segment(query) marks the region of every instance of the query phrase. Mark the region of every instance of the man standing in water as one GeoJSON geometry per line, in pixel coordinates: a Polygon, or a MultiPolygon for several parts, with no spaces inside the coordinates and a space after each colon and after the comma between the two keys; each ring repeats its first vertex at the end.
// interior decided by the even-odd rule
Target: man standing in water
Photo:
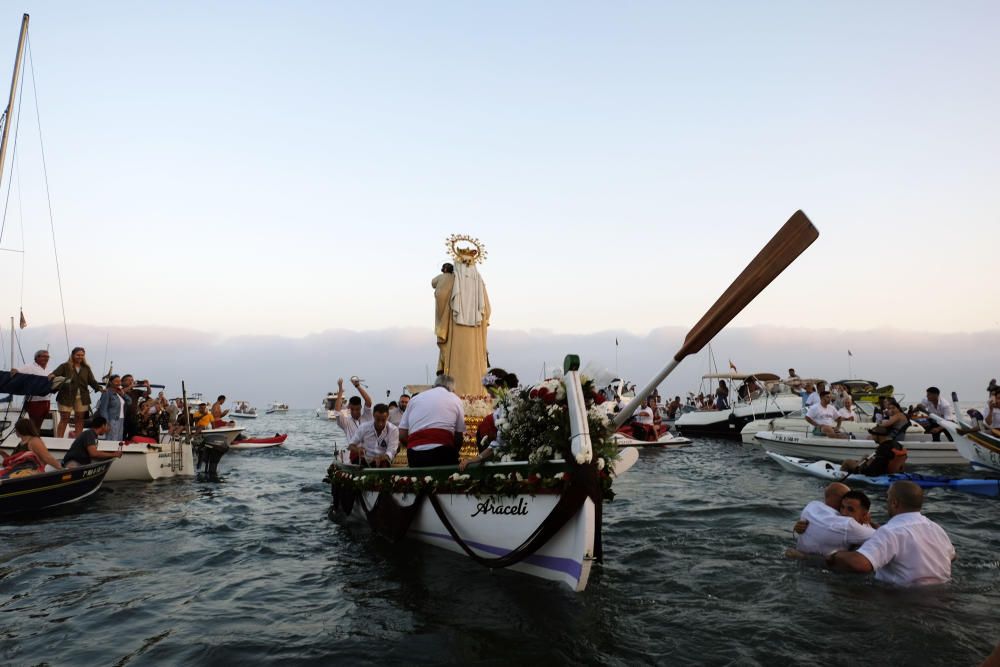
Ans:
{"type": "Polygon", "coordinates": [[[838,551],[829,556],[827,563],[831,569],[859,573],[875,572],[875,580],[902,586],[941,584],[949,582],[951,578],[951,564],[956,556],[956,551],[945,531],[938,525],[921,514],[923,490],[912,481],[898,481],[893,483],[888,492],[887,505],[890,520],[878,529],[873,536],[856,551],[838,551]]]}
{"type": "Polygon", "coordinates": [[[862,492],[852,492],[847,485],[835,481],[826,487],[823,501],[811,501],[803,510],[796,528],[797,534],[802,530],[797,539],[797,551],[803,554],[812,554],[825,556],[863,543],[874,535],[875,529],[868,525],[863,525],[862,521],[870,521],[868,513],[870,502],[862,492]]]}

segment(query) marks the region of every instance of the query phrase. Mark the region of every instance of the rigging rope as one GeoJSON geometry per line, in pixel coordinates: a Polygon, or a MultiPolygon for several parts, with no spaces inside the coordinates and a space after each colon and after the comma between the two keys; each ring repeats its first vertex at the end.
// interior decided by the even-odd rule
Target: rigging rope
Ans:
{"type": "Polygon", "coordinates": [[[36,117],[38,128],[42,162],[48,205],[48,209],[56,267],[56,272],[67,352],[69,355],[70,348],[64,298],[54,224],[51,199],[41,124],[36,81],[31,50],[30,35],[28,35],[26,41],[32,81],[32,89],[34,94],[36,117]]]}

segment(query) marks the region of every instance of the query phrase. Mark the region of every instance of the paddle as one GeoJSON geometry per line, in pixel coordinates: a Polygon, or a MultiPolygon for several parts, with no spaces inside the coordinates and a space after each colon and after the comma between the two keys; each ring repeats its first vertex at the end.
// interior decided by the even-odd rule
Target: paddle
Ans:
{"type": "Polygon", "coordinates": [[[756,256],[687,335],[682,346],[672,359],[616,416],[613,421],[614,428],[621,426],[677,366],[687,356],[698,352],[808,247],[818,238],[819,233],[804,213],[800,210],[795,212],[771,240],[756,256]]]}

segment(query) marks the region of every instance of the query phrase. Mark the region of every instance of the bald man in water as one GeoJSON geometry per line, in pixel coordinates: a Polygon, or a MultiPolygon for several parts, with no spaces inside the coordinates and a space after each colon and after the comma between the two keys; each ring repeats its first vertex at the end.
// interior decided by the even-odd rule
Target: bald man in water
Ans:
{"type": "Polygon", "coordinates": [[[891,519],[876,531],[874,535],[855,552],[838,551],[829,557],[827,563],[831,569],[860,573],[875,572],[876,580],[899,586],[912,586],[947,583],[951,578],[951,564],[957,554],[945,531],[938,525],[922,515],[923,489],[911,481],[896,481],[890,487],[887,498],[887,508],[891,519]]]}
{"type": "Polygon", "coordinates": [[[841,515],[841,508],[844,497],[851,489],[845,484],[835,481],[826,487],[823,501],[812,501],[803,510],[800,517],[800,522],[808,522],[805,531],[797,537],[797,549],[800,553],[827,556],[840,550],[844,550],[863,543],[876,532],[871,526],[863,525],[850,516],[841,515]]]}

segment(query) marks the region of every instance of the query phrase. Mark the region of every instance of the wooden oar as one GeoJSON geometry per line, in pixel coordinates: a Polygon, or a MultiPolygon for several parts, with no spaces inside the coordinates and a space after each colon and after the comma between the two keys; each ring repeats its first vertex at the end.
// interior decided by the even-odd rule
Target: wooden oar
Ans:
{"type": "Polygon", "coordinates": [[[621,426],[687,355],[697,353],[808,247],[818,238],[819,233],[804,213],[800,210],[795,212],[773,238],[757,255],[687,335],[682,346],[672,359],[616,416],[613,422],[616,428],[621,426]]]}

